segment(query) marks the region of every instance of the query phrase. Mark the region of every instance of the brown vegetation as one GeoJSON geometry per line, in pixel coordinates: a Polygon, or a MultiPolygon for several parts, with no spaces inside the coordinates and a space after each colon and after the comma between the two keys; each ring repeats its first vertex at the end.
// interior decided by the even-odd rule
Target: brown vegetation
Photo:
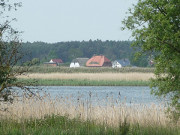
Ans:
{"type": "Polygon", "coordinates": [[[29,78],[38,79],[77,79],[82,80],[86,79],[91,80],[109,80],[120,81],[124,80],[129,81],[148,81],[149,79],[154,77],[154,74],[152,73],[139,73],[133,72],[135,73],[30,73],[26,76],[18,76],[18,78],[22,78],[25,79],[29,78]]]}
{"type": "Polygon", "coordinates": [[[93,120],[99,123],[105,123],[112,126],[116,126],[120,123],[126,120],[131,124],[139,124],[144,126],[149,125],[154,125],[169,126],[170,119],[166,115],[164,111],[165,107],[162,105],[158,105],[152,104],[148,106],[142,104],[138,104],[126,105],[125,99],[123,102],[118,99],[113,99],[108,97],[104,101],[105,105],[101,105],[103,101],[97,101],[97,104],[95,105],[92,104],[91,98],[82,100],[83,99],[74,99],[70,97],[59,97],[52,100],[49,95],[45,95],[41,100],[34,98],[24,98],[20,101],[16,101],[12,104],[1,104],[1,108],[9,108],[4,112],[0,111],[1,118],[8,119],[15,119],[19,121],[22,119],[26,119],[33,118],[31,119],[39,118],[41,119],[48,115],[56,115],[67,116],[70,118],[79,118],[83,120],[93,120]]]}

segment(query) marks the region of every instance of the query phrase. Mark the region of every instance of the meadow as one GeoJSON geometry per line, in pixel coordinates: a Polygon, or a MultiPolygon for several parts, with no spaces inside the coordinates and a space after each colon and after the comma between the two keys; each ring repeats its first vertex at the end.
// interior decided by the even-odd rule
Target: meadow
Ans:
{"type": "Polygon", "coordinates": [[[86,67],[76,68],[72,68],[60,66],[55,67],[47,66],[38,66],[24,67],[20,67],[16,66],[15,68],[14,66],[14,70],[16,70],[20,68],[26,69],[29,73],[105,73],[103,72],[108,73],[106,72],[111,73],[122,73],[135,72],[148,73],[152,73],[154,72],[154,68],[149,68],[133,67],[116,68],[108,67],[86,67]]]}
{"type": "Polygon", "coordinates": [[[165,112],[165,106],[152,104],[148,106],[141,104],[133,104],[129,106],[124,102],[120,101],[120,96],[117,100],[110,97],[104,100],[105,104],[103,107],[98,100],[96,105],[92,105],[91,96],[90,94],[88,99],[79,98],[75,99],[68,97],[63,98],[58,96],[52,99],[49,95],[45,93],[42,97],[32,97],[26,98],[26,95],[21,98],[14,101],[13,104],[1,103],[0,120],[0,134],[51,134],[49,135],[58,134],[78,134],[76,135],[83,134],[92,135],[96,134],[101,135],[101,134],[114,135],[128,135],[132,134],[143,135],[177,135],[180,133],[179,126],[180,122],[174,123],[170,119],[165,112]]]}
{"type": "Polygon", "coordinates": [[[152,73],[153,69],[154,68],[120,68],[116,69],[110,68],[78,68],[58,67],[45,67],[39,67],[30,67],[29,71],[26,74],[18,76],[19,80],[26,80],[26,82],[30,80],[36,79],[38,85],[49,86],[47,85],[56,86],[145,86],[149,85],[149,79],[154,78],[154,74],[152,73]]]}

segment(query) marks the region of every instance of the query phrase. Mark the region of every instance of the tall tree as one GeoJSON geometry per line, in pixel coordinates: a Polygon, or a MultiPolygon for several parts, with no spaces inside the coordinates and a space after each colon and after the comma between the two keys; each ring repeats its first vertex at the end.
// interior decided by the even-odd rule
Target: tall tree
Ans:
{"type": "Polygon", "coordinates": [[[9,93],[12,87],[15,86],[29,90],[27,86],[26,88],[23,84],[24,83],[17,83],[17,75],[19,75],[23,73],[25,71],[20,68],[18,68],[14,69],[14,67],[21,58],[22,56],[21,48],[21,44],[19,38],[19,36],[20,32],[19,32],[15,29],[11,27],[11,22],[15,20],[14,18],[9,18],[7,15],[7,13],[13,10],[15,10],[22,5],[20,4],[22,3],[12,3],[7,0],[0,0],[0,97],[3,98],[5,99],[3,100],[8,100],[8,95],[11,93],[9,93]]]}
{"type": "Polygon", "coordinates": [[[132,31],[132,35],[135,39],[133,46],[137,46],[141,48],[140,54],[143,54],[145,52],[153,55],[154,60],[155,64],[155,72],[156,78],[152,80],[151,86],[152,92],[159,96],[168,96],[171,100],[171,104],[173,107],[173,113],[177,121],[180,115],[180,1],[178,0],[138,0],[138,3],[129,10],[129,16],[123,21],[125,28],[126,28],[132,31]]]}

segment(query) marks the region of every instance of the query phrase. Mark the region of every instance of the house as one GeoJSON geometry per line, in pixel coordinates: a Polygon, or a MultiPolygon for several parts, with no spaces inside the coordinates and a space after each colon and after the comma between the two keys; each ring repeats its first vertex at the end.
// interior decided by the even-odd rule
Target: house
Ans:
{"type": "Polygon", "coordinates": [[[94,56],[90,59],[87,61],[86,66],[89,67],[112,67],[112,63],[111,62],[108,58],[103,55],[98,55],[100,56],[94,56]]]}
{"type": "Polygon", "coordinates": [[[120,68],[130,66],[130,61],[127,59],[122,59],[120,60],[116,60],[112,63],[112,67],[115,68],[120,68]]]}
{"type": "Polygon", "coordinates": [[[62,64],[64,62],[60,59],[52,59],[48,62],[51,63],[56,63],[58,65],[62,64]]]}
{"type": "Polygon", "coordinates": [[[47,66],[51,66],[55,67],[63,63],[64,62],[60,59],[52,59],[48,62],[44,62],[44,65],[47,66]]]}
{"type": "Polygon", "coordinates": [[[75,58],[77,59],[73,59],[70,65],[70,68],[81,67],[82,67],[86,66],[86,62],[90,59],[88,58],[75,58]]]}

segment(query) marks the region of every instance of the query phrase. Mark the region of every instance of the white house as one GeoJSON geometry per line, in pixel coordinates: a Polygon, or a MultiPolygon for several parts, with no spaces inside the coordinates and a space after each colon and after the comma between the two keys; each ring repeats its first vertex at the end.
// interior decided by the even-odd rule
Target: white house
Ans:
{"type": "Polygon", "coordinates": [[[76,58],[75,60],[74,58],[70,64],[70,68],[83,67],[87,64],[85,63],[90,59],[88,58],[76,58]]]}
{"type": "Polygon", "coordinates": [[[119,60],[115,60],[113,63],[112,61],[112,67],[115,68],[120,68],[130,66],[130,61],[127,59],[123,59],[119,60]]]}

